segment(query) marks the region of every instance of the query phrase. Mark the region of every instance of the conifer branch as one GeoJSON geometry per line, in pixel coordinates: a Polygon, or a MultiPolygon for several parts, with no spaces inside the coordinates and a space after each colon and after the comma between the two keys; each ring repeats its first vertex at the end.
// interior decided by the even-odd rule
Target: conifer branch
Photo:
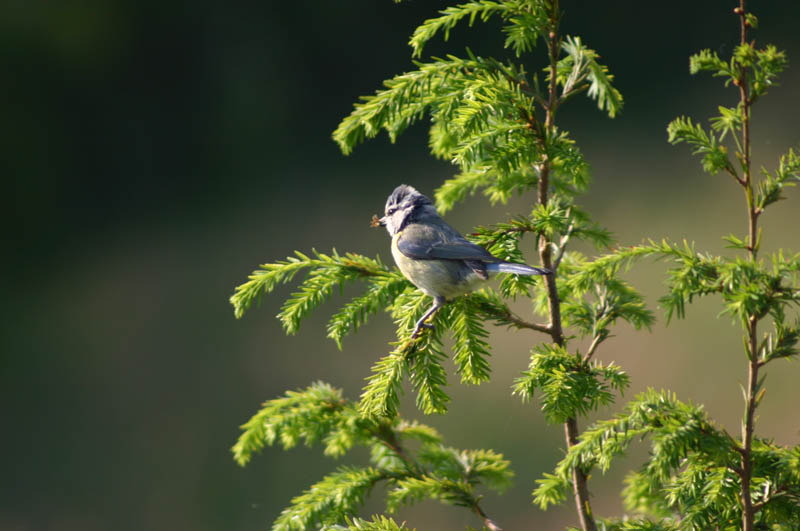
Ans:
{"type": "Polygon", "coordinates": [[[295,333],[301,319],[330,296],[333,291],[356,279],[381,279],[376,282],[387,282],[394,279],[393,288],[398,289],[404,280],[398,272],[392,271],[378,259],[372,259],[353,253],[347,253],[342,256],[335,250],[329,255],[312,250],[313,258],[299,251],[285,260],[261,265],[259,270],[252,272],[247,282],[237,287],[234,294],[230,298],[236,317],[240,318],[253,302],[259,302],[262,295],[270,293],[280,285],[290,282],[301,271],[310,269],[311,273],[301,287],[285,304],[280,316],[288,333],[295,333]]]}
{"type": "MultiPolygon", "coordinates": [[[[394,520],[382,515],[376,515],[370,520],[365,520],[357,518],[346,517],[343,525],[335,525],[324,527],[322,531],[409,531],[404,522],[398,525],[394,520]]],[[[415,529],[410,531],[416,531],[415,529]]]]}
{"type": "Polygon", "coordinates": [[[541,344],[533,348],[528,370],[515,380],[513,391],[525,401],[531,400],[537,391],[540,396],[541,407],[547,421],[554,424],[564,423],[571,417],[578,414],[585,415],[601,406],[611,404],[614,399],[613,391],[624,391],[629,385],[629,376],[613,363],[606,365],[596,362],[585,362],[562,347],[551,344],[541,344]]]}
{"type": "Polygon", "coordinates": [[[482,518],[485,525],[499,529],[481,507],[475,489],[479,484],[500,492],[509,485],[513,474],[503,456],[489,450],[457,450],[443,445],[441,438],[435,430],[424,425],[406,422],[396,416],[390,419],[366,418],[358,415],[356,405],[342,397],[341,391],[322,383],[316,383],[304,390],[287,392],[286,396],[266,402],[262,410],[243,426],[243,433],[233,450],[237,461],[244,465],[256,451],[279,442],[286,448],[291,448],[302,439],[309,446],[322,441],[327,455],[338,457],[356,445],[366,446],[371,452],[371,465],[366,467],[341,467],[292,500],[292,504],[283,511],[273,525],[273,529],[286,530],[335,525],[350,518],[377,482],[386,482],[388,489],[387,506],[389,510],[426,498],[437,499],[444,503],[465,506],[482,518]],[[419,451],[409,452],[402,440],[417,440],[421,445],[419,451]]]}

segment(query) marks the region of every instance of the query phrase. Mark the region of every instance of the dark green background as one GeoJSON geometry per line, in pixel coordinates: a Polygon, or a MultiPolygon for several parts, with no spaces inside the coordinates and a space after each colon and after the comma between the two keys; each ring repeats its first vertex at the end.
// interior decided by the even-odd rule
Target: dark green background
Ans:
{"type": "MultiPolygon", "coordinates": [[[[323,330],[328,307],[305,324],[301,336],[286,338],[274,316],[290,287],[268,298],[238,322],[226,298],[257,264],[282,258],[294,250],[349,250],[389,258],[388,238],[367,225],[394,186],[404,181],[429,194],[454,168],[426,156],[425,129],[415,127],[394,147],[381,137],[343,158],[329,135],[359,95],[372,93],[384,79],[411,67],[407,39],[416,25],[447,3],[419,0],[397,5],[387,0],[264,2],[62,1],[7,0],[0,5],[0,169],[5,180],[1,230],[3,244],[0,398],[2,406],[0,530],[265,529],[292,497],[337,465],[314,450],[267,450],[244,470],[234,465],[229,452],[241,425],[262,401],[321,379],[343,388],[352,399],[393,336],[392,324],[382,315],[338,351],[323,330]]],[[[563,0],[565,34],[580,35],[608,64],[627,103],[622,115],[609,121],[588,102],[574,102],[560,116],[592,164],[596,184],[582,203],[626,245],[646,238],[695,239],[701,247],[724,253],[719,235],[745,232],[744,202],[730,178],[704,176],[686,148],[666,144],[665,124],[680,113],[704,119],[721,103],[735,105],[735,92],[706,77],[690,78],[687,55],[707,46],[727,55],[736,44],[738,28],[731,1],[607,2],[563,0]]],[[[529,503],[535,479],[560,456],[561,428],[545,426],[537,407],[508,396],[512,380],[525,366],[535,334],[496,332],[492,383],[466,388],[451,377],[452,415],[429,419],[455,447],[492,447],[512,459],[518,480],[505,497],[488,496],[485,509],[507,529],[547,529],[575,521],[570,507],[541,512],[529,503]]],[[[632,393],[649,386],[676,390],[681,398],[701,403],[732,432],[738,431],[744,365],[739,333],[709,300],[690,309],[690,320],[665,327],[661,312],[652,334],[623,327],[598,356],[621,363],[633,376],[632,393]]],[[[772,166],[780,152],[800,140],[800,68],[794,67],[754,113],[756,163],[772,166]]],[[[796,363],[771,368],[758,429],[782,443],[798,443],[796,363]]],[[[790,60],[800,58],[800,4],[792,1],[751,2],[762,23],[755,37],[788,50],[790,60]]],[[[782,246],[799,250],[797,192],[764,217],[766,250],[782,246]]],[[[460,529],[480,522],[463,510],[425,502],[398,515],[420,529],[460,529]]],[[[530,196],[490,211],[480,199],[467,202],[447,218],[462,231],[526,209],[530,196]]],[[[456,29],[451,44],[430,46],[429,53],[462,52],[466,43],[479,55],[499,52],[500,37],[490,28],[456,29]]],[[[591,485],[598,514],[619,514],[620,475],[635,459],[591,485]]],[[[664,264],[647,264],[629,275],[656,308],[664,264]]],[[[422,419],[409,400],[406,415],[422,419]]],[[[382,510],[372,501],[364,514],[382,510]]]]}

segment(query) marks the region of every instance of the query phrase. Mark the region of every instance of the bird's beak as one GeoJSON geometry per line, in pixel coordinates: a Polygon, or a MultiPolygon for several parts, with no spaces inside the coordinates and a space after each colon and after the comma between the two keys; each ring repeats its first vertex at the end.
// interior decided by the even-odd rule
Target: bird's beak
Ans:
{"type": "Polygon", "coordinates": [[[370,226],[374,228],[381,227],[385,227],[386,225],[386,219],[385,217],[381,218],[379,218],[375,215],[373,215],[371,221],[370,226]]]}

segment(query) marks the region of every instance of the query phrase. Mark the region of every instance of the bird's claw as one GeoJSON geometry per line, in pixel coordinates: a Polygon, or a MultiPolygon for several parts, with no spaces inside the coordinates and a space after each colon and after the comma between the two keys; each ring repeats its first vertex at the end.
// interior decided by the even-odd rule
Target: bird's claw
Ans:
{"type": "Polygon", "coordinates": [[[411,336],[411,340],[416,340],[419,336],[423,328],[433,330],[434,328],[433,324],[428,324],[427,321],[431,320],[439,308],[441,308],[445,301],[442,297],[436,297],[434,304],[416,323],[414,330],[411,336]]]}
{"type": "Polygon", "coordinates": [[[412,331],[411,339],[417,339],[420,335],[422,331],[422,329],[426,329],[433,330],[434,328],[435,327],[431,324],[426,323],[422,322],[424,323],[418,323],[415,328],[413,332],[412,331]]]}

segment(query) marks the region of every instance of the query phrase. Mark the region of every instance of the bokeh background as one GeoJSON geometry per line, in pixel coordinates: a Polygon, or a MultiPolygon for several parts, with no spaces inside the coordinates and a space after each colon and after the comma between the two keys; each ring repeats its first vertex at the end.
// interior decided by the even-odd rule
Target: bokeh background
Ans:
{"type": "MultiPolygon", "coordinates": [[[[273,317],[291,288],[275,293],[237,322],[226,299],[258,264],[310,249],[352,251],[389,258],[387,236],[367,225],[394,186],[404,181],[429,194],[455,169],[426,155],[425,128],[413,128],[395,145],[380,137],[344,158],[329,136],[360,95],[372,93],[383,80],[411,67],[407,37],[445,1],[294,1],[185,2],[92,0],[52,2],[6,0],[0,4],[0,161],[4,182],[0,229],[3,241],[0,400],[3,423],[0,441],[0,530],[264,530],[295,495],[339,464],[321,457],[318,449],[267,450],[243,470],[229,456],[240,426],[266,399],[322,379],[356,399],[370,368],[394,336],[388,317],[377,317],[338,352],[323,327],[336,301],[305,323],[301,335],[287,338],[273,317]]],[[[622,115],[609,121],[588,102],[569,104],[560,117],[591,162],[596,183],[581,203],[625,245],[647,238],[691,239],[712,252],[725,252],[720,236],[745,231],[744,202],[729,178],[705,176],[687,148],[667,145],[665,125],[681,113],[705,120],[720,103],[734,105],[736,94],[709,77],[689,77],[688,55],[706,46],[727,55],[738,40],[732,1],[605,2],[565,0],[564,33],[579,35],[603,56],[627,102],[622,115]]],[[[518,480],[505,496],[488,495],[484,507],[507,529],[554,529],[576,522],[569,505],[542,513],[529,502],[535,479],[561,456],[562,429],[545,424],[537,406],[509,396],[510,383],[524,369],[535,334],[494,331],[493,381],[469,388],[451,378],[452,408],[447,417],[423,418],[408,399],[403,413],[436,426],[454,447],[491,447],[511,458],[518,480]]],[[[651,263],[638,266],[627,277],[645,292],[659,320],[651,332],[622,328],[600,351],[599,358],[618,361],[633,376],[629,396],[649,386],[674,390],[682,399],[704,404],[721,425],[738,434],[745,366],[739,333],[711,299],[691,306],[688,320],[667,325],[657,305],[666,265],[651,263]]],[[[773,165],[782,151],[800,141],[800,68],[792,67],[754,113],[756,164],[773,165]]],[[[787,445],[800,442],[798,363],[770,365],[757,432],[787,445]]],[[[794,63],[800,58],[800,2],[751,2],[762,23],[754,38],[786,49],[794,63]]],[[[765,249],[798,248],[799,192],[792,192],[764,217],[765,249]]],[[[464,510],[425,502],[398,515],[419,529],[459,529],[480,523],[464,510]]],[[[465,203],[447,218],[462,231],[526,209],[531,195],[491,210],[480,197],[465,203]]],[[[636,447],[615,471],[590,483],[598,514],[619,515],[621,479],[645,449],[636,447]]],[[[430,54],[462,53],[467,42],[477,54],[501,53],[501,41],[493,26],[456,30],[450,43],[428,47],[430,54]]],[[[371,501],[363,513],[380,512],[380,501],[371,501]]],[[[343,463],[364,461],[358,452],[343,463]]]]}

